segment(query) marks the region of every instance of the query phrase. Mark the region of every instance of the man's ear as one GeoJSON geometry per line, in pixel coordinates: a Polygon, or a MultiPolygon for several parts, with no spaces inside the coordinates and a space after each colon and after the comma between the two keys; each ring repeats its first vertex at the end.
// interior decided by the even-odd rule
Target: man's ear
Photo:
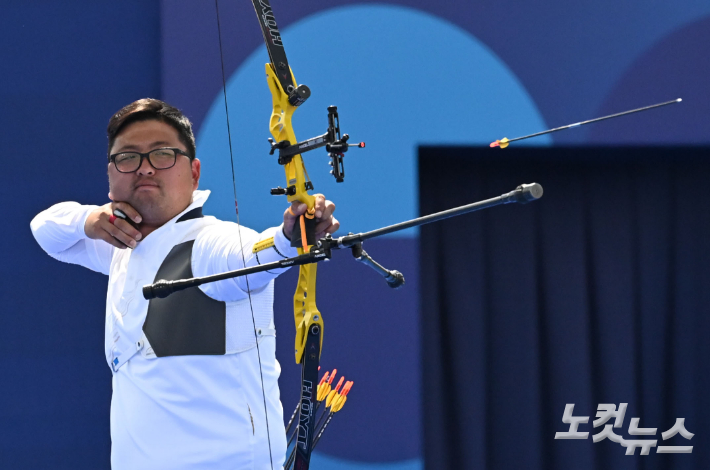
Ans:
{"type": "Polygon", "coordinates": [[[192,180],[193,184],[193,190],[199,189],[198,188],[201,171],[201,163],[199,159],[195,158],[191,163],[192,180]]]}

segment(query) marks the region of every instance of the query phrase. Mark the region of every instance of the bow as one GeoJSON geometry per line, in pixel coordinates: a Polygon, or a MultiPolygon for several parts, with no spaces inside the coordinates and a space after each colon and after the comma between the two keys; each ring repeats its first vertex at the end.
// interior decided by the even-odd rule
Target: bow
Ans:
{"type": "MultiPolygon", "coordinates": [[[[328,108],[328,129],[326,133],[303,142],[297,142],[292,125],[292,118],[294,111],[310,97],[310,90],[305,84],[298,85],[288,62],[279,30],[269,0],[252,0],[264,38],[270,60],[265,66],[267,81],[272,97],[272,111],[269,125],[272,156],[278,150],[278,163],[283,165],[286,178],[286,188],[279,187],[271,190],[271,195],[286,195],[288,202],[298,201],[307,205],[307,212],[300,216],[292,234],[292,246],[297,247],[299,255],[307,255],[315,244],[315,197],[307,192],[313,188],[300,153],[325,146],[331,158],[332,173],[338,182],[342,182],[344,177],[343,157],[349,146],[364,147],[364,143],[348,144],[348,134],[341,136],[337,108],[333,106],[328,108]]],[[[317,266],[313,264],[301,264],[296,291],[293,298],[296,333],[295,342],[295,359],[302,367],[301,397],[298,409],[297,436],[294,469],[308,470],[316,425],[314,411],[323,334],[323,318],[316,305],[316,282],[317,266]]],[[[224,66],[222,60],[222,74],[227,124],[228,115],[224,66]]],[[[218,24],[219,29],[219,0],[215,0],[218,24]]],[[[222,57],[221,30],[220,32],[220,57],[222,57]]],[[[266,401],[262,379],[262,392],[266,401]]],[[[230,134],[230,157],[232,147],[230,134]]],[[[270,450],[270,437],[267,430],[270,450]]],[[[235,208],[237,203],[235,190],[235,208]]]]}
{"type": "MultiPolygon", "coordinates": [[[[298,201],[307,205],[307,211],[300,216],[294,227],[291,244],[298,249],[299,256],[308,255],[316,244],[315,233],[316,224],[315,211],[315,198],[307,192],[314,188],[308,176],[301,153],[319,148],[325,147],[331,159],[332,173],[338,183],[344,181],[343,157],[349,147],[365,147],[364,143],[348,144],[349,135],[345,134],[341,136],[337,106],[328,107],[328,127],[326,133],[301,142],[297,140],[291,123],[294,111],[310,97],[310,90],[305,84],[298,85],[288,62],[279,30],[269,0],[252,0],[264,38],[270,60],[265,66],[268,87],[272,96],[272,111],[269,124],[271,149],[270,154],[278,153],[278,163],[284,167],[286,179],[286,188],[279,187],[271,190],[271,195],[286,195],[288,202],[298,201]]],[[[323,336],[323,318],[316,305],[316,282],[317,264],[300,264],[298,282],[293,299],[295,328],[295,361],[302,366],[301,392],[295,449],[294,469],[308,470],[316,428],[316,413],[318,373],[323,336]]]]}
{"type": "MultiPolygon", "coordinates": [[[[317,264],[300,265],[297,287],[294,296],[294,319],[296,328],[295,349],[295,359],[302,367],[301,393],[296,446],[295,468],[306,470],[309,466],[315,422],[314,404],[323,333],[323,319],[316,305],[316,284],[317,264]]],[[[273,13],[267,0],[253,0],[270,56],[271,62],[265,65],[268,85],[272,95],[272,111],[269,128],[276,143],[272,142],[272,153],[278,148],[283,149],[290,143],[297,142],[291,121],[294,112],[310,95],[310,90],[304,85],[294,86],[295,79],[288,63],[273,13]]],[[[298,250],[299,255],[306,253],[315,242],[315,198],[307,192],[314,186],[307,180],[304,163],[300,153],[279,160],[284,167],[287,182],[286,189],[280,188],[272,190],[272,194],[286,194],[288,202],[297,201],[307,204],[307,212],[300,216],[292,236],[293,242],[300,243],[298,250]]]]}

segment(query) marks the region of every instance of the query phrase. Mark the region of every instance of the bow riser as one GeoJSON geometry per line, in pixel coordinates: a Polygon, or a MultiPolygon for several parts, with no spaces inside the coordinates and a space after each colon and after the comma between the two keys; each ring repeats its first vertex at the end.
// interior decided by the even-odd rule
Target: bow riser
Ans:
{"type": "MultiPolygon", "coordinates": [[[[275,141],[280,142],[285,140],[294,143],[298,142],[292,127],[292,117],[297,107],[290,104],[288,95],[283,89],[276,75],[272,64],[268,63],[265,67],[268,85],[272,95],[272,112],[269,127],[271,133],[275,141]]],[[[305,203],[309,209],[313,209],[315,202],[315,198],[307,192],[306,185],[305,168],[301,154],[292,156],[292,160],[284,165],[287,186],[294,188],[295,193],[286,195],[289,202],[298,201],[305,203]]],[[[291,71],[291,78],[295,84],[295,79],[291,71]]]]}
{"type": "MultiPolygon", "coordinates": [[[[319,352],[322,348],[323,322],[322,317],[316,306],[316,281],[317,265],[313,265],[304,265],[300,267],[298,284],[294,297],[294,317],[296,330],[295,349],[295,359],[297,363],[302,363],[307,340],[307,334],[313,325],[319,325],[319,352]]],[[[265,67],[268,85],[272,95],[272,112],[270,120],[270,131],[274,139],[279,142],[286,140],[290,142],[297,142],[291,121],[294,112],[297,108],[289,103],[289,99],[276,76],[272,64],[268,63],[265,67]]],[[[295,188],[293,194],[287,194],[288,202],[297,201],[307,204],[309,214],[313,217],[315,197],[307,193],[305,169],[301,154],[296,154],[290,161],[284,165],[285,174],[288,188],[295,188]]],[[[298,252],[303,255],[306,251],[305,247],[299,247],[298,252]]],[[[292,82],[296,83],[295,78],[291,72],[292,82]]]]}

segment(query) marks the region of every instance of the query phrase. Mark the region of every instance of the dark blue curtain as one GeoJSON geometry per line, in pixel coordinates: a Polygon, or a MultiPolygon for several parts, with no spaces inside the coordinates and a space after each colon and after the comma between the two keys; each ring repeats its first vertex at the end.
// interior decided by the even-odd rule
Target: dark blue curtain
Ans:
{"type": "Polygon", "coordinates": [[[421,148],[419,168],[421,214],[425,214],[502,194],[522,183],[539,182],[545,189],[544,198],[532,204],[502,206],[424,227],[421,233],[421,270],[424,446],[426,468],[489,469],[710,469],[708,386],[710,382],[710,315],[710,265],[708,193],[709,148],[607,148],[525,148],[521,149],[421,148]],[[592,424],[600,403],[629,403],[622,427],[613,431],[626,439],[658,439],[658,445],[693,446],[692,454],[675,454],[625,455],[626,448],[607,440],[594,444],[591,437],[603,429],[592,424]],[[566,403],[575,403],[574,416],[590,416],[578,430],[591,433],[586,440],[554,440],[555,433],[570,429],[561,420],[566,403]],[[696,435],[690,441],[678,435],[664,442],[660,434],[673,426],[677,418],[685,418],[686,429],[696,435]],[[632,417],[640,418],[640,427],[657,428],[656,436],[630,436],[627,431],[632,417]]]}
{"type": "Polygon", "coordinates": [[[30,233],[29,222],[38,213],[56,202],[73,200],[86,204],[107,203],[106,150],[106,126],[111,115],[130,101],[149,96],[160,97],[160,23],[158,2],[15,2],[4,2],[0,14],[0,130],[4,168],[0,175],[0,196],[3,206],[1,223],[5,239],[0,262],[0,302],[3,308],[0,338],[0,469],[84,469],[93,470],[110,468],[109,410],[111,395],[111,374],[103,354],[106,287],[107,277],[53,260],[40,249],[30,233]]]}

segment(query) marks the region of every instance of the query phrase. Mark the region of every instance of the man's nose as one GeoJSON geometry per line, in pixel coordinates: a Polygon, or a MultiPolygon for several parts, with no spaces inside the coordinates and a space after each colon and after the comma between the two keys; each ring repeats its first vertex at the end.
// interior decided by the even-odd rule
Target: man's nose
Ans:
{"type": "Polygon", "coordinates": [[[146,158],[141,159],[141,163],[139,169],[137,170],[137,174],[142,175],[152,175],[155,173],[155,169],[152,166],[148,160],[147,156],[146,158]]]}

